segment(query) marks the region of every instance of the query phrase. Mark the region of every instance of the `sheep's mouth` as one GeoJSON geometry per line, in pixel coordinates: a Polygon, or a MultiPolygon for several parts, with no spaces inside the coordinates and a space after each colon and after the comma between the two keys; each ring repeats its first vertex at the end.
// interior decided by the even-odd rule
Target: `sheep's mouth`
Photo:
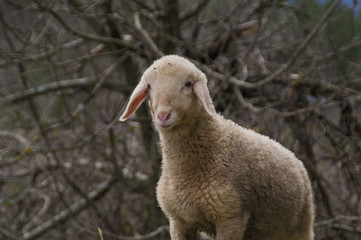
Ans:
{"type": "Polygon", "coordinates": [[[157,125],[163,129],[170,129],[172,126],[173,125],[157,125]]]}
{"type": "Polygon", "coordinates": [[[174,120],[173,122],[172,118],[171,120],[163,121],[157,120],[155,121],[157,126],[158,126],[163,129],[171,129],[169,128],[173,127],[174,120]]]}

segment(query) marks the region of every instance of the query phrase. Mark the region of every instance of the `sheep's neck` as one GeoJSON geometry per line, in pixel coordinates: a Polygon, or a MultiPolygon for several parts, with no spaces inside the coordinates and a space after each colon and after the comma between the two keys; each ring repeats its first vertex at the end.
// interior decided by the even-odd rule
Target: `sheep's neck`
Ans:
{"type": "Polygon", "coordinates": [[[222,135],[220,132],[220,127],[216,118],[205,120],[203,119],[196,124],[186,130],[184,129],[180,129],[172,131],[160,132],[160,137],[163,154],[163,165],[173,172],[193,171],[201,167],[205,169],[212,166],[214,162],[214,149],[217,145],[217,143],[222,135]]]}

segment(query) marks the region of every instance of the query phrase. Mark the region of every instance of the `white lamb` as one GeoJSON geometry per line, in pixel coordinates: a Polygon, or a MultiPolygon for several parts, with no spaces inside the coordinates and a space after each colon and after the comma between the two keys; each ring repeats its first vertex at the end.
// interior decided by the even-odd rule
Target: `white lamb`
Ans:
{"type": "Polygon", "coordinates": [[[134,113],[142,102],[148,97],[154,123],[159,133],[162,150],[162,173],[157,188],[158,202],[170,221],[170,231],[172,240],[182,240],[199,239],[200,231],[217,240],[313,240],[314,206],[311,185],[306,171],[302,163],[288,150],[269,138],[242,127],[216,113],[208,91],[206,76],[189,61],[176,55],[168,55],[154,62],[144,73],[139,83],[133,92],[125,111],[120,120],[125,121],[134,113]]]}

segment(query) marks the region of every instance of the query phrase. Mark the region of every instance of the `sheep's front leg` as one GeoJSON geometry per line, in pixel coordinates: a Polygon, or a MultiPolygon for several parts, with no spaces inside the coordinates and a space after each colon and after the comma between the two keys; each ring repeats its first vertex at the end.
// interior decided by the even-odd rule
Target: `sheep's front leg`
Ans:
{"type": "Polygon", "coordinates": [[[222,219],[219,220],[216,225],[216,240],[242,240],[244,235],[244,234],[248,221],[250,215],[248,214],[243,214],[242,216],[238,216],[230,218],[222,219]]]}
{"type": "Polygon", "coordinates": [[[196,230],[194,230],[187,228],[183,221],[176,219],[169,219],[170,223],[170,231],[171,239],[174,240],[196,240],[197,238],[197,234],[196,230]]]}

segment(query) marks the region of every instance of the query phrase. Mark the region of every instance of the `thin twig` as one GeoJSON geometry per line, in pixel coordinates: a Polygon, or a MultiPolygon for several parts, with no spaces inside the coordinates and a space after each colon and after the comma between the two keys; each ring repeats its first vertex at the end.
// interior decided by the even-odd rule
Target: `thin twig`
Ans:
{"type": "Polygon", "coordinates": [[[268,83],[272,81],[283,73],[291,67],[291,66],[297,58],[303,51],[308,45],[318,32],[325,23],[330,16],[334,11],[341,1],[342,0],[334,0],[330,7],[327,10],[320,20],[312,30],[305,38],[295,51],[291,56],[287,62],[278,69],[272,74],[262,80],[259,81],[255,83],[251,83],[244,81],[239,80],[235,78],[230,78],[229,81],[234,84],[240,87],[247,88],[256,88],[268,83]]]}
{"type": "MultiPolygon", "coordinates": [[[[40,221],[40,217],[46,213],[49,208],[51,200],[50,201],[50,197],[42,193],[37,193],[41,196],[44,201],[44,203],[40,210],[36,213],[34,217],[32,217],[32,221],[31,219],[23,228],[22,226],[22,232],[26,231],[31,228],[31,226],[35,225],[36,223],[40,221]]],[[[37,191],[33,191],[31,192],[35,192],[37,191]]]]}
{"type": "Polygon", "coordinates": [[[361,224],[361,217],[357,216],[348,216],[340,215],[331,219],[320,221],[315,223],[314,226],[315,228],[324,227],[328,227],[340,229],[350,232],[356,232],[361,233],[361,227],[359,227],[361,224]]]}
{"type": "MultiPolygon", "coordinates": [[[[32,240],[38,238],[51,229],[57,226],[61,222],[63,222],[67,220],[71,217],[79,213],[84,209],[89,206],[89,202],[86,198],[82,198],[77,202],[73,204],[68,208],[60,212],[52,218],[42,224],[33,230],[22,235],[18,240],[32,240]]],[[[96,201],[105,195],[111,188],[116,182],[116,178],[112,178],[102,184],[96,189],[89,193],[88,199],[92,201],[96,201]]]]}
{"type": "Polygon", "coordinates": [[[37,54],[26,56],[15,53],[1,52],[1,54],[6,56],[9,60],[9,61],[5,63],[0,65],[0,69],[1,68],[14,63],[23,63],[29,61],[35,61],[43,59],[55,54],[61,50],[67,50],[72,48],[77,47],[84,42],[84,39],[80,38],[67,42],[62,45],[58,47],[49,46],[47,51],[44,51],[38,54],[37,54]]]}
{"type": "Polygon", "coordinates": [[[26,147],[24,148],[31,147],[31,145],[29,141],[27,139],[20,135],[10,132],[4,131],[0,131],[0,137],[12,138],[13,139],[19,142],[23,145],[26,147]]]}
{"type": "Polygon", "coordinates": [[[12,240],[18,240],[17,236],[14,235],[5,229],[1,227],[0,228],[0,234],[1,234],[8,238],[12,240]]]}
{"type": "Polygon", "coordinates": [[[234,89],[235,95],[236,95],[239,102],[242,106],[244,108],[248,109],[252,112],[257,114],[263,111],[265,109],[261,108],[258,108],[256,107],[252,104],[247,102],[244,98],[239,88],[235,86],[234,85],[233,91],[234,89]]]}
{"type": "Polygon", "coordinates": [[[123,40],[111,37],[107,37],[91,34],[77,30],[73,28],[68,24],[66,22],[54,9],[43,6],[38,6],[48,11],[53,17],[55,17],[58,21],[65,29],[79,37],[84,38],[90,40],[96,41],[109,44],[115,44],[129,49],[138,53],[143,53],[144,55],[144,51],[136,46],[136,45],[123,40]]]}
{"type": "Polygon", "coordinates": [[[162,57],[164,54],[157,46],[151,38],[148,33],[143,27],[141,24],[139,15],[138,13],[134,13],[134,22],[135,26],[138,31],[142,36],[151,49],[154,54],[156,54],[157,57],[162,57]]]}
{"type": "Polygon", "coordinates": [[[192,6],[188,11],[182,12],[180,13],[179,18],[180,22],[182,22],[189,19],[190,18],[197,15],[201,10],[205,8],[210,1],[208,0],[201,0],[199,1],[198,1],[194,4],[192,6]]]}
{"type": "Polygon", "coordinates": [[[96,84],[96,80],[94,79],[84,78],[80,78],[78,79],[66,80],[62,80],[58,82],[54,82],[46,84],[45,84],[35,87],[3,97],[0,97],[0,107],[14,102],[19,101],[30,98],[32,97],[61,89],[69,88],[84,87],[91,86],[96,84]]]}
{"type": "Polygon", "coordinates": [[[124,236],[119,235],[108,232],[104,232],[105,235],[119,240],[143,240],[151,238],[159,234],[164,231],[169,231],[169,227],[166,225],[164,225],[157,228],[157,229],[149,233],[144,235],[134,236],[130,237],[124,236]]]}
{"type": "Polygon", "coordinates": [[[98,231],[100,239],[100,240],[104,240],[102,231],[100,227],[98,227],[98,231]]]}
{"type": "Polygon", "coordinates": [[[90,95],[94,95],[97,90],[99,90],[110,77],[117,69],[119,65],[123,63],[129,56],[129,54],[125,53],[114,63],[106,69],[100,74],[100,79],[99,81],[92,90],[90,95]]]}

